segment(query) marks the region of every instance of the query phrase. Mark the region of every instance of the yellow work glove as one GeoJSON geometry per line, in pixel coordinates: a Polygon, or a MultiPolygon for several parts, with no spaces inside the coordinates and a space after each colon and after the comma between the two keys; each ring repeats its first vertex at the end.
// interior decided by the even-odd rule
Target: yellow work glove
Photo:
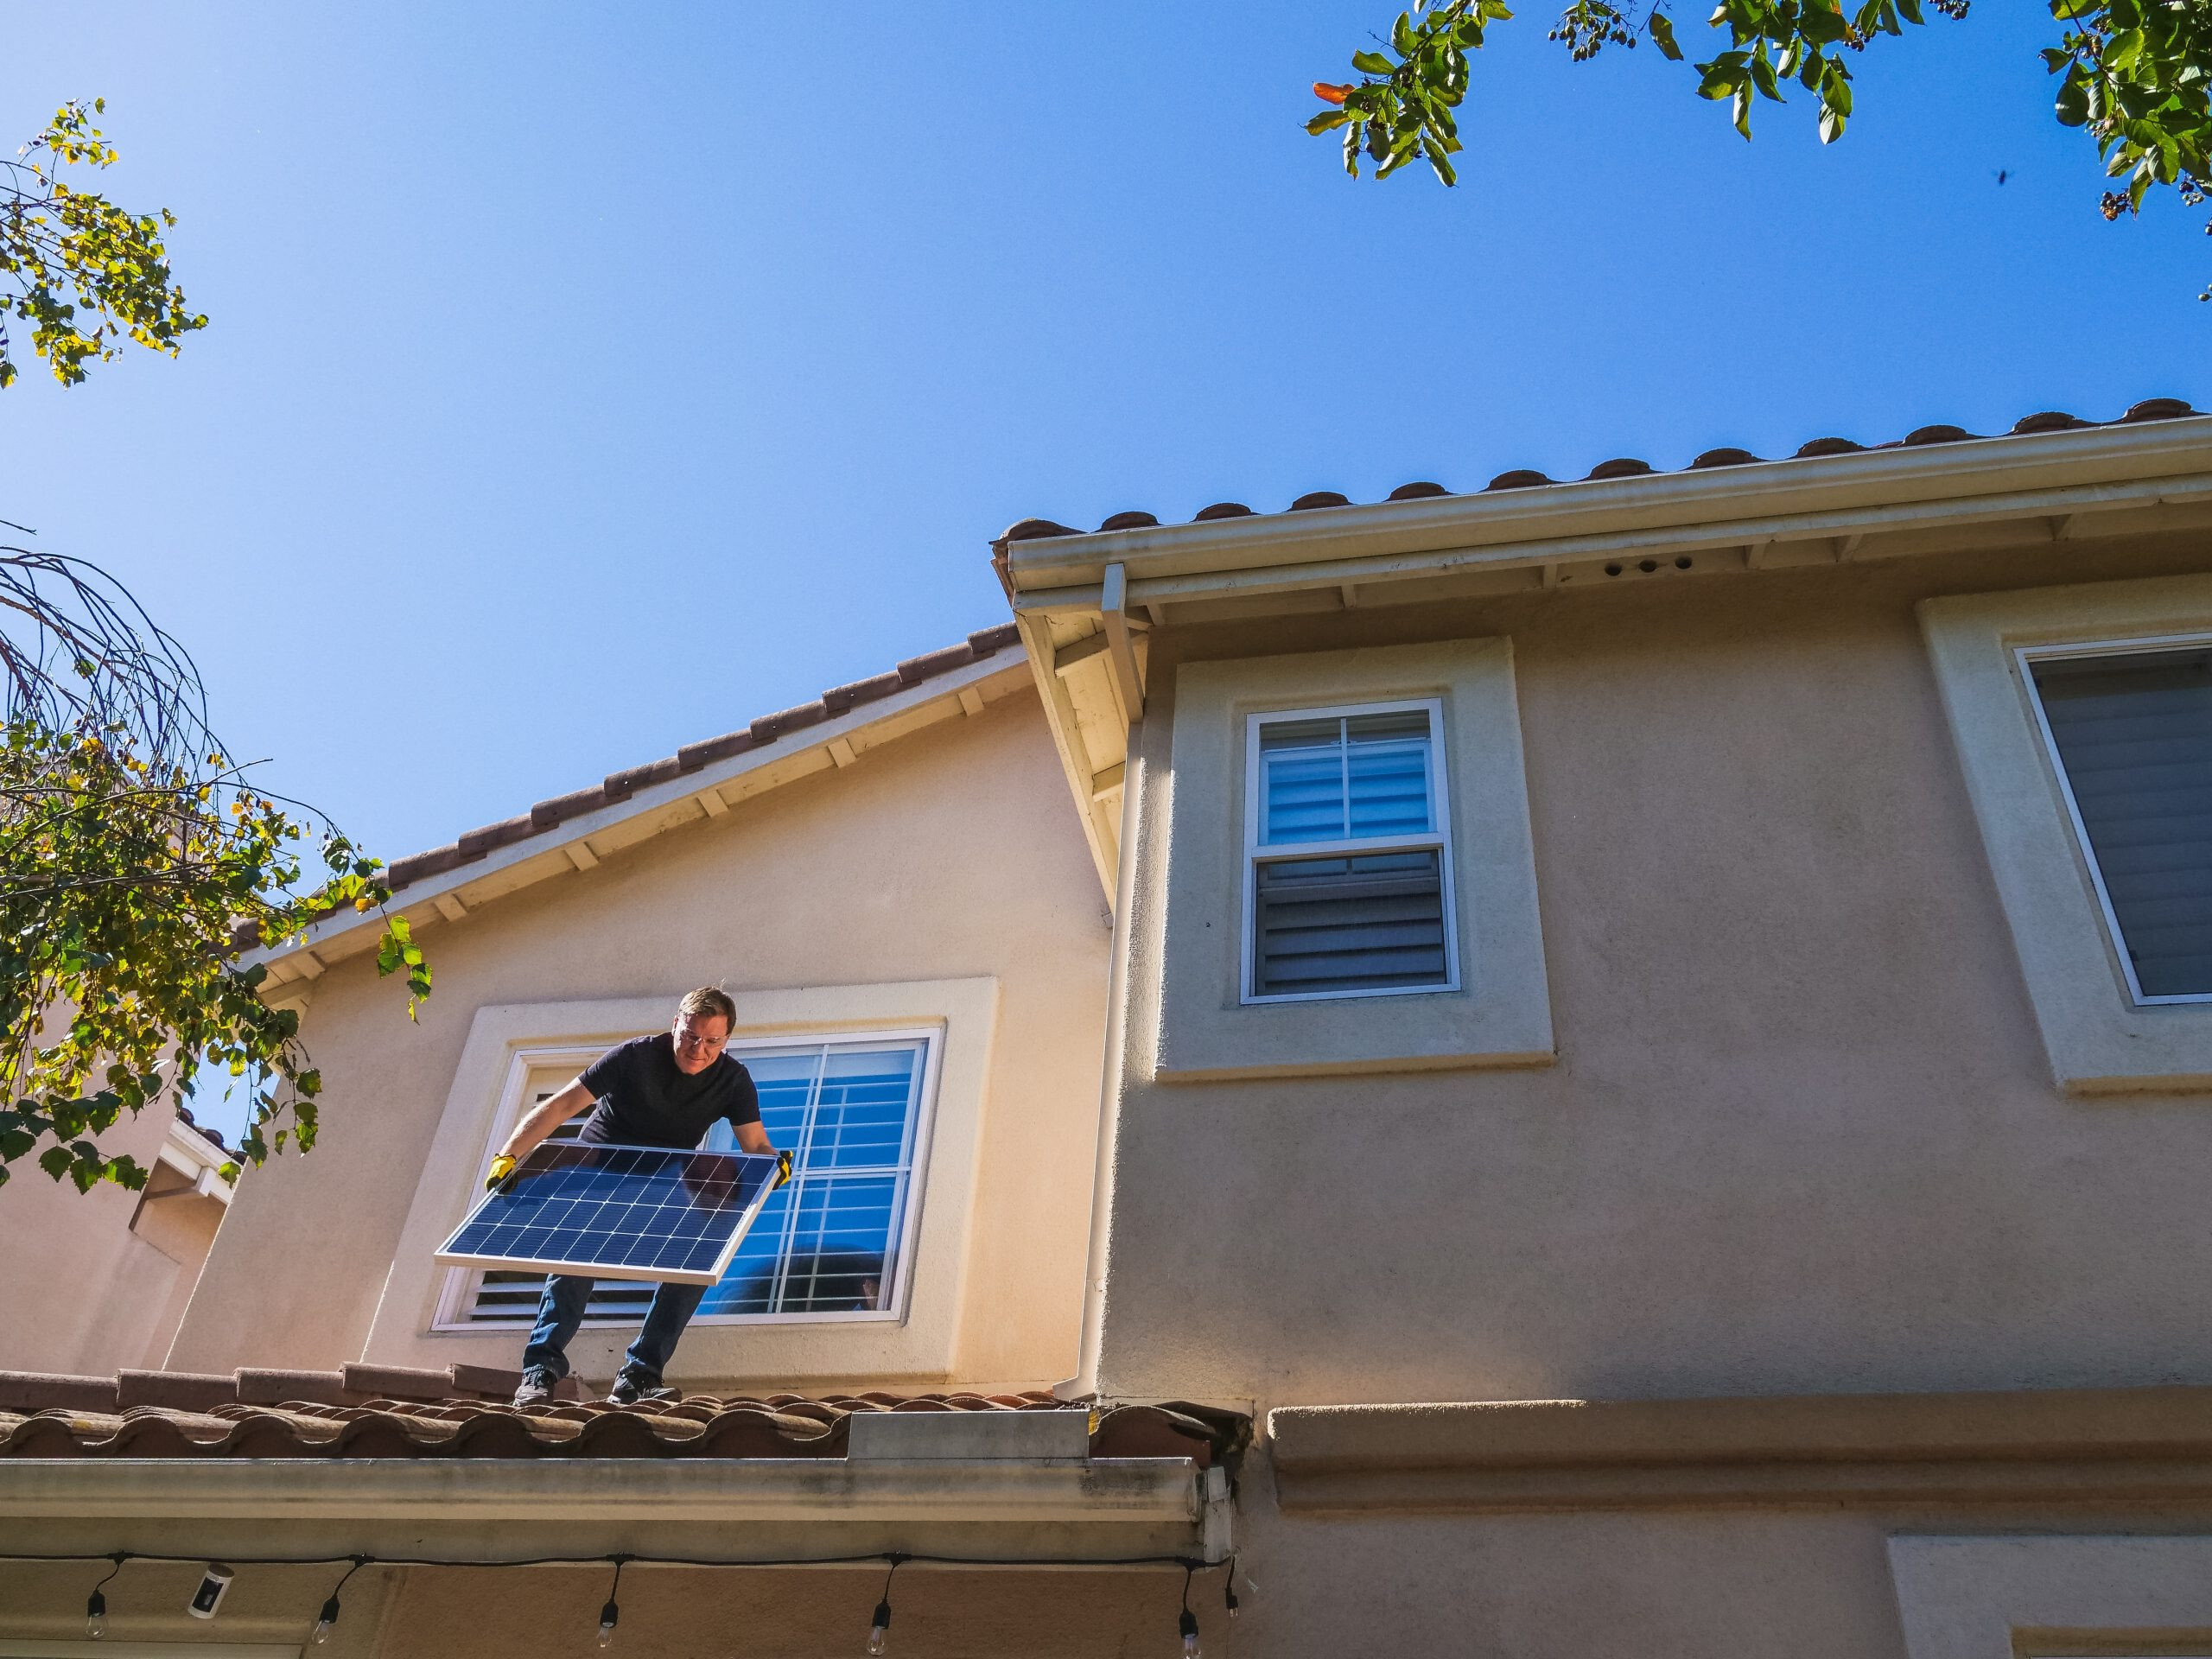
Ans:
{"type": "Polygon", "coordinates": [[[780,1187],[790,1180],[792,1171],[792,1155],[788,1150],[777,1152],[778,1174],[774,1187],[780,1187]]]}
{"type": "Polygon", "coordinates": [[[510,1155],[503,1154],[496,1156],[493,1161],[486,1182],[486,1192],[496,1191],[513,1173],[517,1166],[517,1160],[510,1155]]]}

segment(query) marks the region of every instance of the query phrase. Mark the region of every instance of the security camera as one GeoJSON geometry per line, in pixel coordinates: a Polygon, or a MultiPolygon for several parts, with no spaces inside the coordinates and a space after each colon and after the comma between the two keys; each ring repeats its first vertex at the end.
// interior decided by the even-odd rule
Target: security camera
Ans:
{"type": "Polygon", "coordinates": [[[213,1618],[235,1575],[232,1568],[221,1564],[211,1563],[206,1567],[187,1610],[193,1617],[202,1619],[213,1618]]]}

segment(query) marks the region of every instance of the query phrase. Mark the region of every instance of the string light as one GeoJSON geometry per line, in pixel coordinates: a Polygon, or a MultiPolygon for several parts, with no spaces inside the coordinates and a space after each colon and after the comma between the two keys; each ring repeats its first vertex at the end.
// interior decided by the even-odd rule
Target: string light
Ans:
{"type": "Polygon", "coordinates": [[[340,1615],[340,1592],[352,1576],[367,1563],[368,1558],[363,1554],[352,1557],[352,1564],[338,1581],[322,1606],[310,1637],[311,1643],[319,1645],[326,1643],[340,1615]]]}
{"type": "Polygon", "coordinates": [[[620,1618],[620,1610],[617,1598],[623,1566],[632,1558],[626,1555],[618,1555],[613,1558],[615,1572],[608,1599],[602,1607],[597,1635],[597,1646],[604,1650],[611,1645],[620,1618]]]}
{"type": "Polygon", "coordinates": [[[887,1634],[892,1615],[889,1596],[893,1580],[899,1567],[908,1557],[894,1554],[889,1557],[890,1566],[884,1584],[882,1593],[874,1611],[866,1650],[872,1659],[881,1659],[887,1650],[887,1634]]]}
{"type": "Polygon", "coordinates": [[[1200,1659],[1199,1628],[1196,1616],[1188,1605],[1190,1588],[1197,1564],[1185,1560],[1181,1609],[1179,1620],[1179,1626],[1183,1659],[1200,1659]]]}
{"type": "MultiPolygon", "coordinates": [[[[610,1647],[620,1619],[619,1587],[624,1566],[639,1560],[653,1565],[715,1569],[852,1566],[886,1561],[889,1567],[871,1620],[866,1649],[871,1659],[882,1659],[887,1651],[892,1586],[899,1567],[912,1560],[948,1567],[1180,1567],[1185,1573],[1179,1627],[1185,1659],[1198,1659],[1199,1651],[1198,1620],[1187,1605],[1193,1574],[1225,1564],[1224,1604],[1232,1619],[1239,1607],[1234,1586],[1236,1557],[1221,1564],[1179,1555],[1082,1558],[1054,1557],[981,1557],[878,1552],[866,1554],[741,1560],[628,1554],[549,1556],[497,1560],[352,1555],[232,1557],[237,1566],[301,1567],[344,1564],[346,1568],[322,1605],[306,1646],[326,1644],[341,1613],[340,1592],[356,1572],[371,1564],[489,1569],[605,1564],[615,1567],[608,1599],[602,1607],[597,1634],[600,1649],[610,1647]]],[[[106,1561],[111,1565],[86,1599],[86,1635],[99,1640],[106,1634],[105,1587],[130,1560],[170,1563],[200,1562],[202,1556],[119,1551],[104,1554],[77,1553],[26,1554],[0,1553],[0,1561],[50,1563],[106,1561]]],[[[219,1569],[226,1586],[232,1568],[219,1569]]]]}
{"type": "Polygon", "coordinates": [[[104,1637],[106,1632],[106,1603],[103,1589],[119,1572],[127,1557],[124,1553],[118,1553],[108,1558],[113,1563],[109,1573],[99,1580],[88,1597],[86,1605],[86,1634],[88,1638],[96,1640],[104,1637]]]}

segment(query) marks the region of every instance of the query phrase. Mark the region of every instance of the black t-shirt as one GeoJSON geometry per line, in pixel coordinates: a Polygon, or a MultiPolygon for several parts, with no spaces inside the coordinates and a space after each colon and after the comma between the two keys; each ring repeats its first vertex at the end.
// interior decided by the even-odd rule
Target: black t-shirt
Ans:
{"type": "Polygon", "coordinates": [[[582,1072],[582,1080],[598,1099],[579,1135],[582,1141],[690,1148],[696,1147],[711,1124],[725,1118],[734,1127],[760,1122],[756,1086],[745,1065],[724,1053],[697,1075],[684,1075],[675,1064],[672,1034],[664,1032],[621,1044],[607,1052],[582,1072]]]}

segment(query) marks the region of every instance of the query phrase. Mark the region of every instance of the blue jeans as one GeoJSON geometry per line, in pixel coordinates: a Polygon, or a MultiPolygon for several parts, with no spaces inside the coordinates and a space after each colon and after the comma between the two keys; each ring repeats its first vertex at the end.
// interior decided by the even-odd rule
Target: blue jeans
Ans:
{"type": "MultiPolygon", "coordinates": [[[[643,1389],[661,1386],[664,1367],[709,1287],[663,1282],[658,1286],[639,1336],[627,1351],[623,1370],[643,1389]]],[[[587,1276],[550,1275],[546,1282],[537,1321],[522,1357],[524,1370],[543,1369],[558,1379],[569,1374],[565,1348],[582,1321],[595,1281],[587,1276]]]]}

